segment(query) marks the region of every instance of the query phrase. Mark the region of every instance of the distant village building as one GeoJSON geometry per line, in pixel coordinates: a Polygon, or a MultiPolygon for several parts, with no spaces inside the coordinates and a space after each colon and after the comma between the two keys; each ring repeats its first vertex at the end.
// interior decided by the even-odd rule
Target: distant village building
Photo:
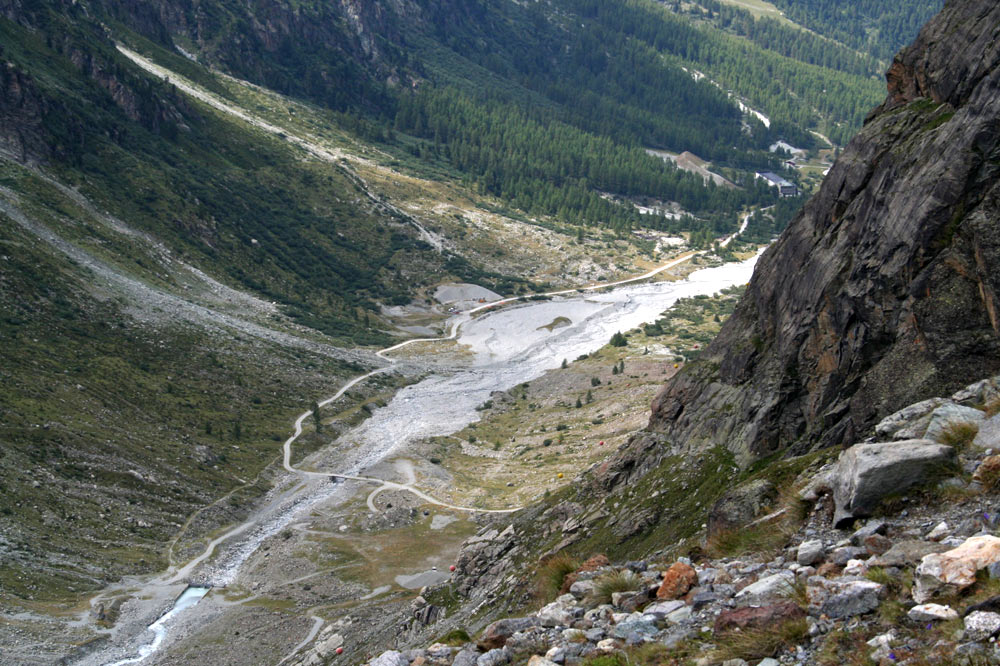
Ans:
{"type": "Polygon", "coordinates": [[[791,197],[799,195],[799,190],[797,186],[772,172],[755,172],[755,178],[765,180],[769,185],[778,189],[780,197],[791,197]]]}

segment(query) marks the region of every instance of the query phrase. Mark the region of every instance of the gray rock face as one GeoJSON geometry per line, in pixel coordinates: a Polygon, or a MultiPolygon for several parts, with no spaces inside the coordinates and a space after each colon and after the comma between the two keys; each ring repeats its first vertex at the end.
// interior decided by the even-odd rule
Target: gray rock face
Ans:
{"type": "Polygon", "coordinates": [[[615,637],[624,639],[633,634],[637,634],[645,636],[651,636],[657,633],[658,630],[654,623],[647,620],[637,619],[623,622],[615,626],[614,633],[615,637]]]}
{"type": "Polygon", "coordinates": [[[546,627],[568,626],[572,624],[575,618],[583,614],[583,609],[574,606],[575,598],[571,595],[563,595],[563,596],[539,610],[537,616],[542,625],[546,627]]]}
{"type": "Polygon", "coordinates": [[[822,560],[825,552],[824,544],[819,540],[812,540],[801,543],[797,550],[796,557],[797,563],[804,566],[812,565],[822,560]]]}
{"type": "Polygon", "coordinates": [[[823,602],[821,612],[831,618],[845,618],[870,612],[878,608],[879,602],[878,595],[882,589],[882,585],[869,581],[854,581],[841,586],[837,591],[823,602]]]}
{"type": "Polygon", "coordinates": [[[974,611],[965,617],[964,621],[965,635],[965,639],[974,641],[985,640],[995,633],[1000,632],[1000,614],[986,611],[974,611]]]}
{"type": "Polygon", "coordinates": [[[999,144],[996,115],[1000,86],[1000,4],[989,0],[952,1],[923,29],[915,43],[897,56],[887,75],[889,95],[842,154],[815,195],[762,257],[738,308],[697,362],[686,365],[654,400],[648,432],[620,451],[603,473],[615,485],[654,467],[664,455],[727,446],[744,463],[790,445],[800,452],[821,445],[848,445],[861,439],[879,420],[904,406],[935,395],[947,395],[968,384],[970,378],[1000,373],[1000,235],[995,232],[1000,210],[1000,186],[995,159],[999,144]]]}
{"type": "Polygon", "coordinates": [[[656,615],[660,617],[665,617],[671,613],[685,606],[685,602],[678,600],[669,601],[653,604],[647,607],[644,611],[647,614],[656,615]]]}
{"type": "Polygon", "coordinates": [[[949,426],[964,423],[972,423],[977,424],[984,419],[984,413],[980,410],[952,403],[946,403],[933,411],[928,425],[923,437],[937,442],[949,426]]]}
{"type": "Polygon", "coordinates": [[[856,546],[862,546],[868,537],[878,534],[880,535],[886,532],[887,526],[884,521],[871,519],[866,524],[859,528],[852,534],[850,539],[852,544],[856,546]]]}
{"type": "Polygon", "coordinates": [[[924,556],[933,553],[943,552],[951,548],[946,545],[918,540],[908,540],[895,543],[890,549],[878,558],[877,566],[895,567],[916,566],[924,556]]]}
{"type": "Polygon", "coordinates": [[[494,649],[486,652],[478,657],[477,662],[477,666],[502,666],[511,662],[511,653],[505,649],[494,649]]]}
{"type": "Polygon", "coordinates": [[[384,652],[371,662],[371,666],[409,666],[409,661],[398,651],[391,650],[384,652]]]}
{"type": "Polygon", "coordinates": [[[855,517],[870,515],[883,497],[923,482],[953,460],[955,453],[952,448],[925,440],[912,440],[901,442],[856,445],[841,454],[833,480],[835,507],[834,525],[843,525],[855,517]]]}
{"type": "Polygon", "coordinates": [[[710,511],[707,524],[709,536],[736,529],[745,525],[761,515],[772,503],[777,496],[777,490],[771,482],[761,479],[737,487],[728,492],[714,504],[710,511]]]}
{"type": "Polygon", "coordinates": [[[593,592],[595,585],[593,580],[578,580],[571,585],[569,592],[579,599],[581,599],[593,592]]]}
{"type": "Polygon", "coordinates": [[[898,431],[929,415],[935,409],[946,402],[941,397],[934,397],[908,406],[886,417],[876,425],[875,432],[878,437],[885,438],[893,438],[898,431]]]}
{"type": "Polygon", "coordinates": [[[480,653],[475,648],[464,648],[457,653],[452,663],[452,666],[475,666],[480,655],[480,653]]]}
{"type": "Polygon", "coordinates": [[[757,606],[786,598],[796,577],[789,571],[783,571],[760,580],[746,587],[734,596],[737,606],[757,606]]]}
{"type": "Polygon", "coordinates": [[[973,442],[973,445],[984,449],[988,448],[1000,449],[1000,413],[990,418],[983,421],[979,424],[979,430],[973,442]]]}
{"type": "Polygon", "coordinates": [[[952,401],[961,404],[972,406],[986,404],[1000,397],[1000,376],[997,376],[976,382],[958,391],[950,397],[952,401]]]}
{"type": "Polygon", "coordinates": [[[511,560],[505,556],[517,545],[512,525],[500,532],[494,529],[466,540],[456,562],[456,570],[453,576],[459,594],[468,595],[475,587],[487,584],[500,578],[507,573],[511,565],[511,560]]]}

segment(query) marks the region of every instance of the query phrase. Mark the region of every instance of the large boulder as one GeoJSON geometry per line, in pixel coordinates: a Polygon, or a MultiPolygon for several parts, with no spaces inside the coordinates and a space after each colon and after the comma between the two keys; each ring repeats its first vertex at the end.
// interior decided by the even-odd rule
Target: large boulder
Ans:
{"type": "Polygon", "coordinates": [[[945,552],[926,555],[916,569],[916,585],[913,596],[918,603],[922,603],[939,593],[954,593],[969,587],[975,582],[978,571],[1000,561],[1000,538],[989,535],[970,537],[961,545],[945,552]]]}
{"type": "Polygon", "coordinates": [[[782,571],[776,574],[766,577],[742,589],[735,597],[736,606],[756,606],[765,605],[788,597],[795,583],[795,575],[790,571],[782,571]]]}
{"type": "Polygon", "coordinates": [[[928,481],[954,462],[955,449],[927,440],[910,440],[888,443],[857,444],[842,453],[834,474],[833,483],[835,506],[834,524],[839,527],[846,525],[856,517],[870,515],[885,496],[928,481]]]}
{"type": "Polygon", "coordinates": [[[507,639],[515,633],[541,625],[538,617],[530,617],[501,619],[491,624],[486,627],[477,643],[480,649],[484,651],[501,648],[506,644],[507,639]]]}
{"type": "Polygon", "coordinates": [[[926,430],[921,436],[927,439],[938,441],[951,426],[967,423],[979,424],[985,417],[984,412],[974,408],[950,403],[946,403],[933,411],[926,430]]]}
{"type": "Polygon", "coordinates": [[[670,600],[677,599],[685,595],[698,581],[698,573],[689,565],[682,562],[676,562],[664,573],[663,580],[656,594],[656,598],[662,600],[670,600]]]}

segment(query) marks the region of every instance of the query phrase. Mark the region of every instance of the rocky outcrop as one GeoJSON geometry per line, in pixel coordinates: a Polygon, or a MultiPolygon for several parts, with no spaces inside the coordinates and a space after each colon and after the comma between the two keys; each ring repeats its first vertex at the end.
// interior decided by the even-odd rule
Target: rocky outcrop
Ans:
{"type": "Polygon", "coordinates": [[[818,192],[761,260],[739,307],[698,362],[687,365],[654,400],[649,427],[608,466],[605,475],[619,483],[653,465],[648,453],[680,452],[720,445],[731,449],[743,463],[778,450],[805,451],[817,446],[848,445],[864,437],[882,417],[923,398],[953,391],[972,377],[1000,371],[1000,236],[996,233],[1000,204],[1000,5],[988,0],[952,2],[924,28],[915,44],[898,55],[888,74],[889,95],[843,152],[818,192]]]}
{"type": "Polygon", "coordinates": [[[50,152],[43,125],[43,116],[47,110],[47,103],[34,87],[32,80],[12,63],[5,62],[0,51],[0,151],[12,156],[20,162],[37,162],[46,159],[50,152]]]}
{"type": "Polygon", "coordinates": [[[0,2],[0,13],[14,24],[7,54],[0,44],[0,151],[21,162],[36,163],[61,158],[76,161],[88,148],[88,136],[99,132],[113,140],[119,140],[127,133],[126,120],[136,123],[155,133],[172,136],[197,117],[185,99],[170,87],[137,74],[118,52],[103,26],[78,5],[53,7],[47,2],[24,3],[0,2]],[[22,39],[45,51],[43,59],[19,43],[22,39]],[[81,76],[61,78],[69,68],[75,69],[81,76]],[[73,25],[73,30],[59,29],[64,22],[73,25]],[[122,115],[115,118],[115,106],[122,115]]]}
{"type": "Polygon", "coordinates": [[[850,448],[841,455],[833,477],[833,491],[836,509],[834,523],[848,525],[855,517],[871,515],[883,498],[890,493],[898,493],[929,480],[946,476],[955,457],[954,448],[925,440],[911,440],[901,442],[860,444],[850,448]]]}
{"type": "Polygon", "coordinates": [[[420,76],[409,69],[401,23],[420,21],[422,8],[407,0],[364,2],[357,0],[307,4],[284,1],[234,3],[211,7],[187,0],[100,0],[101,11],[142,34],[172,49],[175,40],[196,46],[195,56],[235,75],[284,93],[307,96],[334,108],[385,104],[380,85],[411,85],[420,76]]]}
{"type": "Polygon", "coordinates": [[[707,526],[709,538],[747,525],[774,504],[778,494],[777,489],[772,483],[764,479],[759,479],[736,487],[728,492],[714,504],[709,513],[707,526]]]}
{"type": "MultiPolygon", "coordinates": [[[[995,506],[996,496],[983,495],[950,506],[914,506],[908,511],[870,522],[851,534],[831,528],[822,512],[815,512],[780,550],[694,561],[681,557],[671,563],[659,556],[633,562],[582,567],[575,572],[585,581],[633,579],[643,601],[634,604],[636,594],[622,592],[611,595],[610,601],[581,586],[526,616],[496,621],[485,628],[476,642],[458,646],[431,645],[424,649],[384,653],[373,665],[391,659],[394,666],[419,666],[428,662],[442,666],[490,666],[509,663],[576,666],[602,656],[647,645],[651,652],[675,648],[701,663],[748,663],[726,660],[717,648],[746,635],[748,659],[756,645],[754,636],[790,635],[782,663],[813,664],[831,656],[868,658],[873,663],[892,663],[899,654],[933,655],[940,663],[994,663],[999,656],[990,640],[1000,629],[1000,596],[972,604],[995,585],[975,573],[996,561],[998,538],[986,535],[968,536],[982,527],[983,507],[995,506]],[[890,566],[860,549],[837,544],[859,543],[874,536],[925,554],[919,567],[913,559],[890,566]],[[661,602],[641,594],[641,590],[674,585],[681,571],[695,586],[683,598],[661,602]],[[907,535],[920,534],[938,517],[961,527],[945,530],[946,554],[926,554],[941,545],[931,540],[934,531],[917,540],[907,535]],[[951,603],[913,605],[924,597],[924,588],[947,594],[951,603]],[[937,623],[955,621],[964,616],[964,631],[934,630],[937,623]],[[965,662],[963,655],[985,651],[993,661],[965,662]],[[903,580],[915,575],[917,588],[879,582],[903,580]],[[885,615],[906,608],[905,616],[886,626],[885,615]],[[846,630],[858,639],[848,645],[839,642],[846,630]],[[809,565],[799,562],[799,553],[812,549],[809,565]],[[954,597],[954,591],[963,585],[970,589],[968,597],[954,597]],[[842,561],[844,550],[858,558],[842,561]]],[[[965,454],[969,462],[980,459],[982,453],[965,454]]]]}
{"type": "MultiPolygon", "coordinates": [[[[786,647],[796,663],[817,663],[820,654],[841,654],[838,639],[846,629],[863,639],[846,649],[853,652],[867,644],[866,656],[878,664],[903,650],[934,655],[942,663],[965,663],[964,655],[984,653],[1000,659],[990,640],[996,628],[993,617],[1000,609],[1000,596],[972,604],[990,593],[1000,572],[1000,539],[990,533],[998,528],[997,495],[969,479],[974,471],[992,463],[987,450],[968,443],[955,448],[926,441],[858,445],[842,453],[839,462],[812,465],[797,477],[790,490],[815,492],[813,511],[774,527],[784,533],[775,547],[723,556],[729,546],[722,542],[664,552],[613,565],[605,556],[594,556],[565,577],[570,591],[525,617],[523,603],[516,606],[519,616],[501,621],[493,614],[475,644],[451,647],[439,665],[464,666],[532,662],[574,666],[594,657],[648,644],[681,649],[707,663],[720,663],[716,649],[736,634],[765,635],[785,633],[800,637],[786,647]],[[879,507],[880,516],[850,531],[831,523],[829,492],[844,483],[851,487],[849,506],[870,509],[887,493],[897,492],[896,501],[879,507]],[[965,616],[965,632],[932,632],[934,623],[954,622],[965,616]],[[907,611],[887,633],[885,613],[907,611]],[[613,581],[618,592],[599,594],[613,581]],[[913,587],[896,582],[913,577],[913,587]],[[947,500],[958,489],[960,501],[947,500]],[[687,550],[693,557],[676,556],[687,550]],[[921,480],[922,489],[909,484],[921,480]]],[[[488,590],[511,588],[512,571],[498,566],[499,561],[518,562],[513,571],[530,569],[535,554],[549,545],[531,544],[527,525],[552,525],[547,538],[559,539],[569,516],[587,527],[596,507],[563,499],[542,510],[534,504],[515,516],[513,526],[488,525],[466,543],[451,588],[470,595],[470,603],[448,619],[472,618],[503,597],[488,590]],[[512,553],[528,553],[529,560],[518,560],[512,553]]],[[[947,404],[973,410],[962,417],[976,421],[996,397],[988,387],[1000,386],[1000,376],[970,384],[947,397],[909,406],[885,421],[886,435],[918,426],[927,415],[947,404]]],[[[722,496],[752,510],[733,512],[741,522],[770,501],[747,501],[774,497],[774,486],[749,481],[722,496]]],[[[408,651],[411,666],[444,647],[434,644],[425,651],[408,651]]],[[[733,529],[771,529],[760,519],[733,529]]],[[[481,615],[464,626],[474,635],[481,615]]],[[[617,487],[615,500],[624,501],[629,493],[617,487]]],[[[710,530],[706,523],[698,535],[703,538],[710,530]]]]}

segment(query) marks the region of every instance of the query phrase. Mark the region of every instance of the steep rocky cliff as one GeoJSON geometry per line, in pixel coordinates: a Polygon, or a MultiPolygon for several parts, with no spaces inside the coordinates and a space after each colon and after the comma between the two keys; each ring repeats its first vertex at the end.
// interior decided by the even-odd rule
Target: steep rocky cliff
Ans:
{"type": "Polygon", "coordinates": [[[653,402],[649,426],[602,473],[611,486],[654,465],[664,455],[724,445],[744,463],[777,451],[803,452],[817,446],[848,445],[869,434],[877,419],[913,401],[952,390],[973,378],[1000,371],[1000,227],[1000,6],[992,0],[953,1],[924,28],[915,43],[897,56],[888,74],[888,98],[871,115],[830,172],[821,189],[761,260],[742,303],[701,359],[683,369],[653,402]]]}
{"type": "Polygon", "coordinates": [[[420,9],[410,1],[364,2],[349,0],[328,3],[264,2],[229,3],[194,0],[157,0],[153,3],[133,0],[99,0],[100,11],[153,40],[172,48],[175,41],[195,56],[236,75],[284,93],[305,96],[335,108],[381,107],[388,103],[381,86],[412,83],[400,22],[418,20],[420,9]]]}
{"type": "MultiPolygon", "coordinates": [[[[654,400],[649,425],[607,461],[580,476],[567,488],[518,514],[508,530],[501,523],[468,543],[457,563],[456,587],[474,610],[525,604],[530,582],[515,571],[528,571],[559,551],[583,559],[597,552],[624,560],[671,550],[701,556],[709,543],[703,538],[720,516],[708,514],[722,496],[739,499],[737,510],[754,516],[780,504],[779,492],[805,485],[836,452],[828,450],[795,456],[824,446],[851,445],[872,434],[877,421],[907,405],[932,396],[943,396],[1000,369],[1000,70],[1000,6],[992,0],[952,1],[926,26],[915,43],[896,58],[888,74],[888,95],[839,158],[820,190],[762,258],[740,305],[699,361],[687,365],[654,400]]],[[[798,500],[791,500],[768,519],[794,514],[798,500]]],[[[814,513],[813,518],[828,525],[833,510],[814,513]]],[[[782,531],[769,522],[764,529],[784,543],[782,531]]],[[[480,624],[503,610],[475,617],[480,624]]]]}

